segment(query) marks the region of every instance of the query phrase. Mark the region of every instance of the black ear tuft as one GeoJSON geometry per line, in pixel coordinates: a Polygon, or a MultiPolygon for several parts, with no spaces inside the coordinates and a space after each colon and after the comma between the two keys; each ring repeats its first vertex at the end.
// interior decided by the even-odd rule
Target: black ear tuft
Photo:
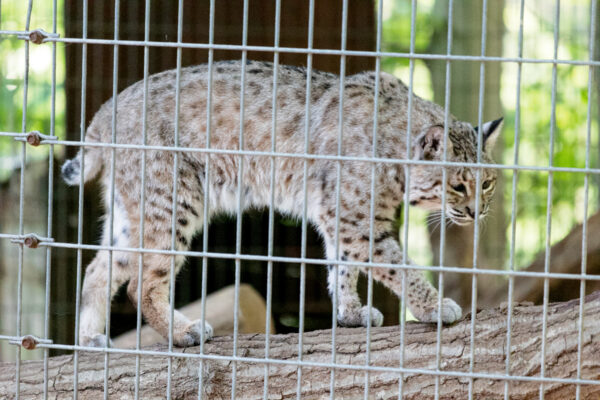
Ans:
{"type": "Polygon", "coordinates": [[[484,142],[493,134],[503,121],[503,117],[500,117],[499,119],[489,122],[483,125],[484,129],[483,133],[484,135],[484,142]]]}
{"type": "MultiPolygon", "coordinates": [[[[499,118],[499,119],[487,122],[482,125],[482,131],[483,141],[484,147],[487,152],[490,152],[494,146],[495,143],[500,131],[500,127],[503,121],[503,117],[499,118]]],[[[479,127],[475,127],[474,129],[478,134],[479,130],[479,127]]]]}

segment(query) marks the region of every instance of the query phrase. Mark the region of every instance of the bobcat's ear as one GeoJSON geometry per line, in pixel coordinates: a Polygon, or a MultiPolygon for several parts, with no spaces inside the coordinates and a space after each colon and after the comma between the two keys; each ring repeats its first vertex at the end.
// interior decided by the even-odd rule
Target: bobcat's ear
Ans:
{"type": "MultiPolygon", "coordinates": [[[[503,117],[499,118],[499,119],[487,122],[482,125],[483,149],[490,155],[494,147],[502,126],[503,121],[503,117]]],[[[478,127],[474,127],[475,131],[478,132],[478,127]]]]}
{"type": "MultiPolygon", "coordinates": [[[[418,137],[414,146],[414,158],[420,160],[439,160],[443,159],[444,149],[444,127],[441,125],[433,125],[428,128],[418,137]]],[[[452,144],[450,139],[448,136],[447,143],[447,154],[450,154],[452,150],[452,144]]]]}

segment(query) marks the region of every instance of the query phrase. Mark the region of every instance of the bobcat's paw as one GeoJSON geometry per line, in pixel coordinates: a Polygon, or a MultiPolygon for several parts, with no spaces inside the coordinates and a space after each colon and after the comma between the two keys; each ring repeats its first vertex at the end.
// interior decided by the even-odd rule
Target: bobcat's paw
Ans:
{"type": "Polygon", "coordinates": [[[370,321],[369,320],[369,306],[363,306],[360,310],[361,317],[362,321],[362,326],[366,327],[370,323],[371,326],[378,327],[382,326],[383,320],[383,316],[381,312],[377,308],[373,307],[370,308],[370,321]]]}
{"type": "Polygon", "coordinates": [[[196,320],[191,323],[183,333],[179,335],[175,335],[173,342],[176,346],[181,347],[188,347],[198,345],[201,343],[201,338],[202,330],[204,329],[204,341],[211,339],[213,335],[213,329],[209,323],[205,321],[204,327],[201,320],[196,320]]]}
{"type": "MultiPolygon", "coordinates": [[[[441,319],[444,324],[449,324],[454,322],[460,319],[462,315],[462,310],[460,306],[453,300],[449,298],[444,298],[442,301],[441,319]]],[[[427,318],[420,320],[423,322],[437,322],[439,313],[438,312],[438,308],[436,303],[436,305],[427,318]]]]}
{"type": "Polygon", "coordinates": [[[338,314],[338,325],[345,327],[365,327],[369,325],[377,327],[381,326],[383,322],[383,316],[381,312],[377,309],[371,306],[370,321],[369,320],[369,306],[363,306],[363,307],[344,312],[338,314]]]}
{"type": "Polygon", "coordinates": [[[107,339],[106,335],[102,334],[97,334],[93,336],[82,336],[79,341],[81,346],[92,347],[107,347],[107,343],[111,348],[113,344],[111,340],[107,339]]]}

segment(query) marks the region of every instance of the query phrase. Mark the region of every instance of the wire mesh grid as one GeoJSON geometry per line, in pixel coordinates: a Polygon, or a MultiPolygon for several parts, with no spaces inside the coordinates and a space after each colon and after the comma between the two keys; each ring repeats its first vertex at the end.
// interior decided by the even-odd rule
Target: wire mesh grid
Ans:
{"type": "MultiPolygon", "coordinates": [[[[555,166],[553,160],[556,124],[557,69],[562,64],[589,67],[587,99],[593,98],[593,68],[600,66],[600,61],[594,61],[597,0],[590,1],[589,60],[559,58],[560,1],[555,2],[553,55],[550,59],[523,57],[523,14],[525,0],[521,0],[518,57],[486,56],[487,0],[483,0],[481,53],[476,56],[452,54],[453,0],[448,1],[447,49],[445,54],[424,54],[415,52],[417,0],[411,0],[410,53],[381,51],[383,1],[376,3],[376,46],[374,51],[348,50],[346,45],[348,8],[353,6],[348,0],[343,0],[340,49],[318,49],[313,47],[315,0],[309,0],[308,38],[306,48],[280,47],[281,0],[276,0],[273,46],[248,45],[248,0],[243,0],[243,42],[239,45],[215,44],[215,0],[210,1],[210,19],[208,43],[183,43],[183,0],[179,0],[177,41],[150,41],[150,0],[145,2],[144,40],[120,40],[119,0],[115,0],[114,39],[87,38],[88,0],[83,0],[82,37],[59,37],[57,33],[57,0],[53,4],[52,30],[50,32],[29,27],[34,0],[29,0],[24,31],[0,30],[0,37],[18,36],[23,39],[25,66],[21,132],[0,132],[0,135],[19,140],[20,162],[19,227],[17,233],[0,232],[0,240],[9,240],[18,246],[17,321],[14,335],[0,335],[0,340],[19,345],[16,347],[14,397],[20,398],[22,347],[32,340],[38,348],[44,349],[44,398],[47,398],[49,349],[73,350],[73,396],[77,398],[79,358],[81,350],[104,353],[104,398],[109,396],[111,354],[135,354],[135,397],[140,398],[141,356],[168,356],[166,397],[171,398],[174,359],[195,359],[198,363],[198,398],[206,397],[203,387],[207,360],[230,361],[232,371],[231,398],[241,397],[236,371],[238,363],[264,364],[263,398],[270,398],[269,375],[273,366],[289,365],[297,368],[296,398],[302,398],[302,368],[318,367],[330,370],[329,398],[336,398],[336,371],[351,370],[364,373],[364,399],[371,398],[370,373],[384,372],[397,375],[397,395],[402,398],[405,374],[424,374],[435,378],[435,397],[438,398],[444,377],[468,378],[468,398],[474,398],[473,385],[476,378],[505,382],[504,397],[509,399],[509,384],[515,380],[540,383],[539,398],[544,398],[544,384],[564,383],[576,385],[576,398],[581,398],[581,385],[600,385],[600,381],[581,378],[586,281],[600,281],[600,276],[586,274],[587,218],[583,218],[581,273],[559,273],[550,271],[553,173],[561,172],[585,174],[583,215],[588,215],[588,194],[591,176],[600,174],[590,161],[592,122],[591,100],[588,101],[585,168],[555,166]],[[400,353],[397,367],[372,366],[370,361],[372,326],[366,326],[364,366],[339,361],[336,353],[338,292],[332,295],[331,354],[329,363],[304,360],[306,266],[332,265],[337,270],[340,266],[367,267],[367,306],[373,303],[373,266],[398,270],[405,288],[406,270],[439,272],[439,307],[441,310],[445,273],[469,274],[472,278],[471,310],[477,310],[478,278],[484,275],[508,277],[507,334],[504,348],[511,349],[514,278],[541,278],[544,282],[540,376],[511,375],[511,351],[505,352],[505,374],[484,373],[474,369],[476,313],[470,316],[469,344],[469,371],[452,371],[443,366],[442,335],[444,334],[441,313],[438,313],[435,369],[407,368],[404,364],[406,326],[405,291],[402,292],[400,318],[400,353]],[[406,134],[406,159],[388,159],[377,154],[378,117],[372,127],[373,152],[371,157],[343,156],[342,145],[344,139],[343,124],[339,123],[337,153],[329,155],[309,153],[313,55],[339,56],[339,76],[342,83],[346,76],[346,57],[361,56],[375,59],[375,72],[378,77],[384,57],[409,59],[407,131],[411,132],[413,109],[413,74],[416,60],[440,60],[445,62],[444,144],[448,139],[452,61],[467,61],[480,64],[478,125],[482,126],[484,82],[487,63],[514,63],[517,66],[515,148],[513,164],[482,164],[482,131],[479,132],[477,163],[447,161],[446,153],[442,161],[419,161],[410,156],[411,136],[406,134]],[[477,250],[473,252],[473,269],[444,264],[444,246],[440,246],[440,265],[411,265],[404,250],[401,265],[373,262],[376,164],[398,164],[404,167],[406,183],[410,180],[410,168],[428,164],[442,167],[476,167],[476,203],[475,203],[474,248],[481,237],[478,223],[480,204],[481,170],[486,168],[513,171],[511,182],[513,195],[517,189],[518,171],[547,172],[545,267],[542,273],[515,269],[516,196],[512,196],[510,234],[510,269],[479,268],[477,250]],[[176,251],[176,222],[172,217],[171,249],[149,248],[144,245],[144,190],[141,190],[139,247],[84,244],[83,234],[84,185],[79,185],[77,243],[58,242],[53,239],[53,199],[54,146],[95,147],[111,149],[109,192],[111,195],[107,214],[111,244],[114,224],[115,158],[117,149],[135,149],[142,152],[141,185],[145,187],[148,150],[173,153],[172,216],[177,210],[178,171],[179,155],[196,152],[206,158],[205,181],[209,182],[210,154],[238,156],[235,254],[208,251],[209,190],[204,191],[202,251],[176,251]],[[203,323],[206,307],[205,301],[208,259],[227,259],[235,262],[235,310],[234,311],[233,349],[230,356],[206,353],[202,337],[198,354],[183,353],[173,349],[175,285],[170,285],[170,319],[167,351],[150,351],[141,347],[142,314],[139,306],[137,311],[136,349],[101,348],[78,346],[83,250],[108,250],[108,276],[112,273],[113,251],[138,254],[138,281],[143,282],[142,256],[156,253],[171,256],[170,282],[175,282],[175,256],[202,258],[203,323]],[[248,51],[273,54],[273,67],[276,72],[280,66],[279,54],[296,53],[306,55],[306,82],[304,150],[299,153],[278,152],[276,138],[278,73],[273,73],[270,151],[244,150],[245,82],[248,51]],[[273,251],[274,206],[269,207],[268,252],[266,256],[242,253],[242,186],[244,156],[267,157],[270,160],[270,204],[275,204],[276,158],[298,159],[303,163],[302,241],[299,258],[275,256],[273,251]],[[202,49],[208,51],[208,90],[209,95],[213,89],[214,50],[241,51],[239,149],[211,148],[212,95],[207,96],[206,146],[200,148],[179,147],[181,70],[183,49],[202,49]],[[275,262],[300,263],[299,327],[297,360],[283,360],[270,357],[270,334],[265,335],[264,358],[239,356],[238,316],[241,262],[247,260],[267,262],[266,308],[269,316],[272,307],[273,265],[275,262]],[[548,166],[523,165],[518,163],[522,65],[544,63],[552,66],[550,155],[548,166]],[[576,377],[558,378],[546,375],[546,352],[550,279],[580,281],[578,325],[579,328],[576,377]],[[371,166],[368,262],[347,261],[340,256],[341,163],[351,161],[368,162],[371,166]],[[336,164],[335,259],[321,260],[306,256],[308,162],[328,159],[336,164]],[[166,47],[176,49],[176,65],[174,146],[147,145],[149,52],[151,48],[166,47]],[[114,46],[111,143],[86,143],[87,45],[114,46]],[[119,46],[142,46],[144,53],[142,144],[116,143],[119,46]],[[59,43],[82,46],[80,140],[58,140],[55,132],[56,50],[59,43]],[[49,333],[51,251],[57,247],[76,250],[75,345],[53,343],[49,333]],[[24,231],[23,217],[27,144],[48,146],[48,218],[45,237],[24,231]],[[52,46],[52,120],[48,134],[27,130],[29,51],[31,45],[52,46]],[[44,338],[33,337],[21,329],[24,247],[40,247],[46,250],[44,338]]],[[[409,207],[403,207],[402,243],[409,243],[409,207]]],[[[344,84],[339,85],[338,121],[344,119],[344,84]]],[[[441,214],[441,241],[443,244],[446,236],[446,216],[441,214]]],[[[106,335],[110,336],[110,302],[106,304],[106,335]]],[[[373,114],[377,116],[379,108],[379,96],[375,95],[373,114]]],[[[137,288],[137,304],[142,304],[142,287],[137,288]]],[[[85,157],[82,158],[80,182],[83,183],[85,157]]],[[[111,296],[111,279],[107,279],[106,295],[111,296]]],[[[442,209],[446,209],[446,193],[442,191],[442,209]]],[[[265,332],[271,332],[270,319],[267,318],[265,332]]],[[[380,80],[375,81],[375,94],[379,93],[380,80]]],[[[409,204],[409,192],[404,193],[404,203],[409,204]]]]}

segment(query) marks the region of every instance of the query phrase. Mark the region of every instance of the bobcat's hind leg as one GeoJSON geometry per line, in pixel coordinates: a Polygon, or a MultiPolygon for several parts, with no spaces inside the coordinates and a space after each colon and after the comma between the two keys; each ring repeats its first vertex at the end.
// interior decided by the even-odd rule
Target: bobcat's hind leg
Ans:
{"type": "MultiPolygon", "coordinates": [[[[133,303],[142,308],[142,312],[145,319],[151,327],[168,340],[170,333],[171,306],[170,301],[170,286],[171,268],[175,269],[174,273],[177,274],[185,260],[184,256],[176,255],[148,253],[143,255],[143,276],[141,292],[141,304],[136,304],[138,287],[137,276],[137,269],[128,287],[128,294],[133,303]]],[[[172,241],[171,228],[171,200],[170,195],[166,194],[164,198],[155,199],[147,204],[145,218],[144,244],[146,248],[165,250],[170,250],[172,241]]],[[[176,250],[183,251],[188,250],[191,240],[196,229],[202,226],[201,220],[202,212],[198,203],[192,206],[192,201],[179,198],[177,208],[177,216],[175,232],[176,250]]],[[[200,344],[202,338],[206,340],[212,337],[212,327],[206,322],[203,327],[201,321],[190,321],[185,315],[174,309],[172,326],[173,342],[176,346],[186,347],[200,344]]],[[[171,193],[167,189],[164,193],[171,193]]],[[[131,231],[138,231],[136,227],[131,231]]]]}
{"type": "MultiPolygon", "coordinates": [[[[169,303],[171,256],[159,254],[145,254],[143,258],[143,282],[141,292],[141,306],[144,317],[151,327],[167,340],[170,334],[170,324],[169,326],[171,308],[169,303]]],[[[191,321],[179,311],[173,310],[173,342],[176,346],[185,347],[201,344],[201,338],[207,340],[211,338],[213,333],[212,327],[207,322],[202,326],[201,320],[191,321]]],[[[130,281],[127,291],[130,299],[137,306],[138,281],[136,277],[130,281]]],[[[179,270],[184,261],[176,258],[175,265],[175,274],[179,270]]]]}
{"type": "Polygon", "coordinates": [[[128,264],[127,258],[116,252],[113,255],[113,264],[111,277],[110,300],[107,299],[108,266],[109,258],[108,251],[99,251],[91,263],[87,266],[81,296],[81,304],[79,328],[79,344],[83,346],[102,347],[106,346],[109,341],[106,337],[105,333],[107,301],[110,301],[118,289],[129,279],[128,264]]]}
{"type": "MultiPolygon", "coordinates": [[[[107,301],[110,302],[117,291],[130,277],[130,270],[129,261],[131,253],[112,251],[112,257],[110,251],[100,250],[87,268],[82,288],[79,333],[79,344],[86,346],[103,347],[109,343],[110,339],[106,337],[105,333],[107,301]],[[109,260],[112,260],[110,295],[107,300],[107,285],[109,272],[109,260]]],[[[112,226],[113,233],[111,243],[110,226],[110,215],[106,215],[104,220],[102,246],[127,247],[130,242],[130,224],[120,194],[116,191],[114,199],[112,226]]],[[[107,193],[105,200],[107,209],[111,208],[108,202],[109,197],[107,193]]]]}
{"type": "MultiPolygon", "coordinates": [[[[110,292],[110,298],[107,299],[107,286],[109,271],[108,267],[110,256],[109,251],[101,250],[87,267],[82,288],[79,333],[79,344],[84,346],[103,347],[110,343],[105,334],[107,300],[110,303],[116,291],[130,278],[129,263],[129,254],[113,250],[110,292]]],[[[113,246],[122,247],[127,245],[129,229],[120,225],[124,222],[121,220],[114,224],[113,246]]],[[[108,238],[105,231],[105,238],[102,245],[108,245],[108,238]]],[[[105,226],[109,224],[105,221],[105,226]]]]}

